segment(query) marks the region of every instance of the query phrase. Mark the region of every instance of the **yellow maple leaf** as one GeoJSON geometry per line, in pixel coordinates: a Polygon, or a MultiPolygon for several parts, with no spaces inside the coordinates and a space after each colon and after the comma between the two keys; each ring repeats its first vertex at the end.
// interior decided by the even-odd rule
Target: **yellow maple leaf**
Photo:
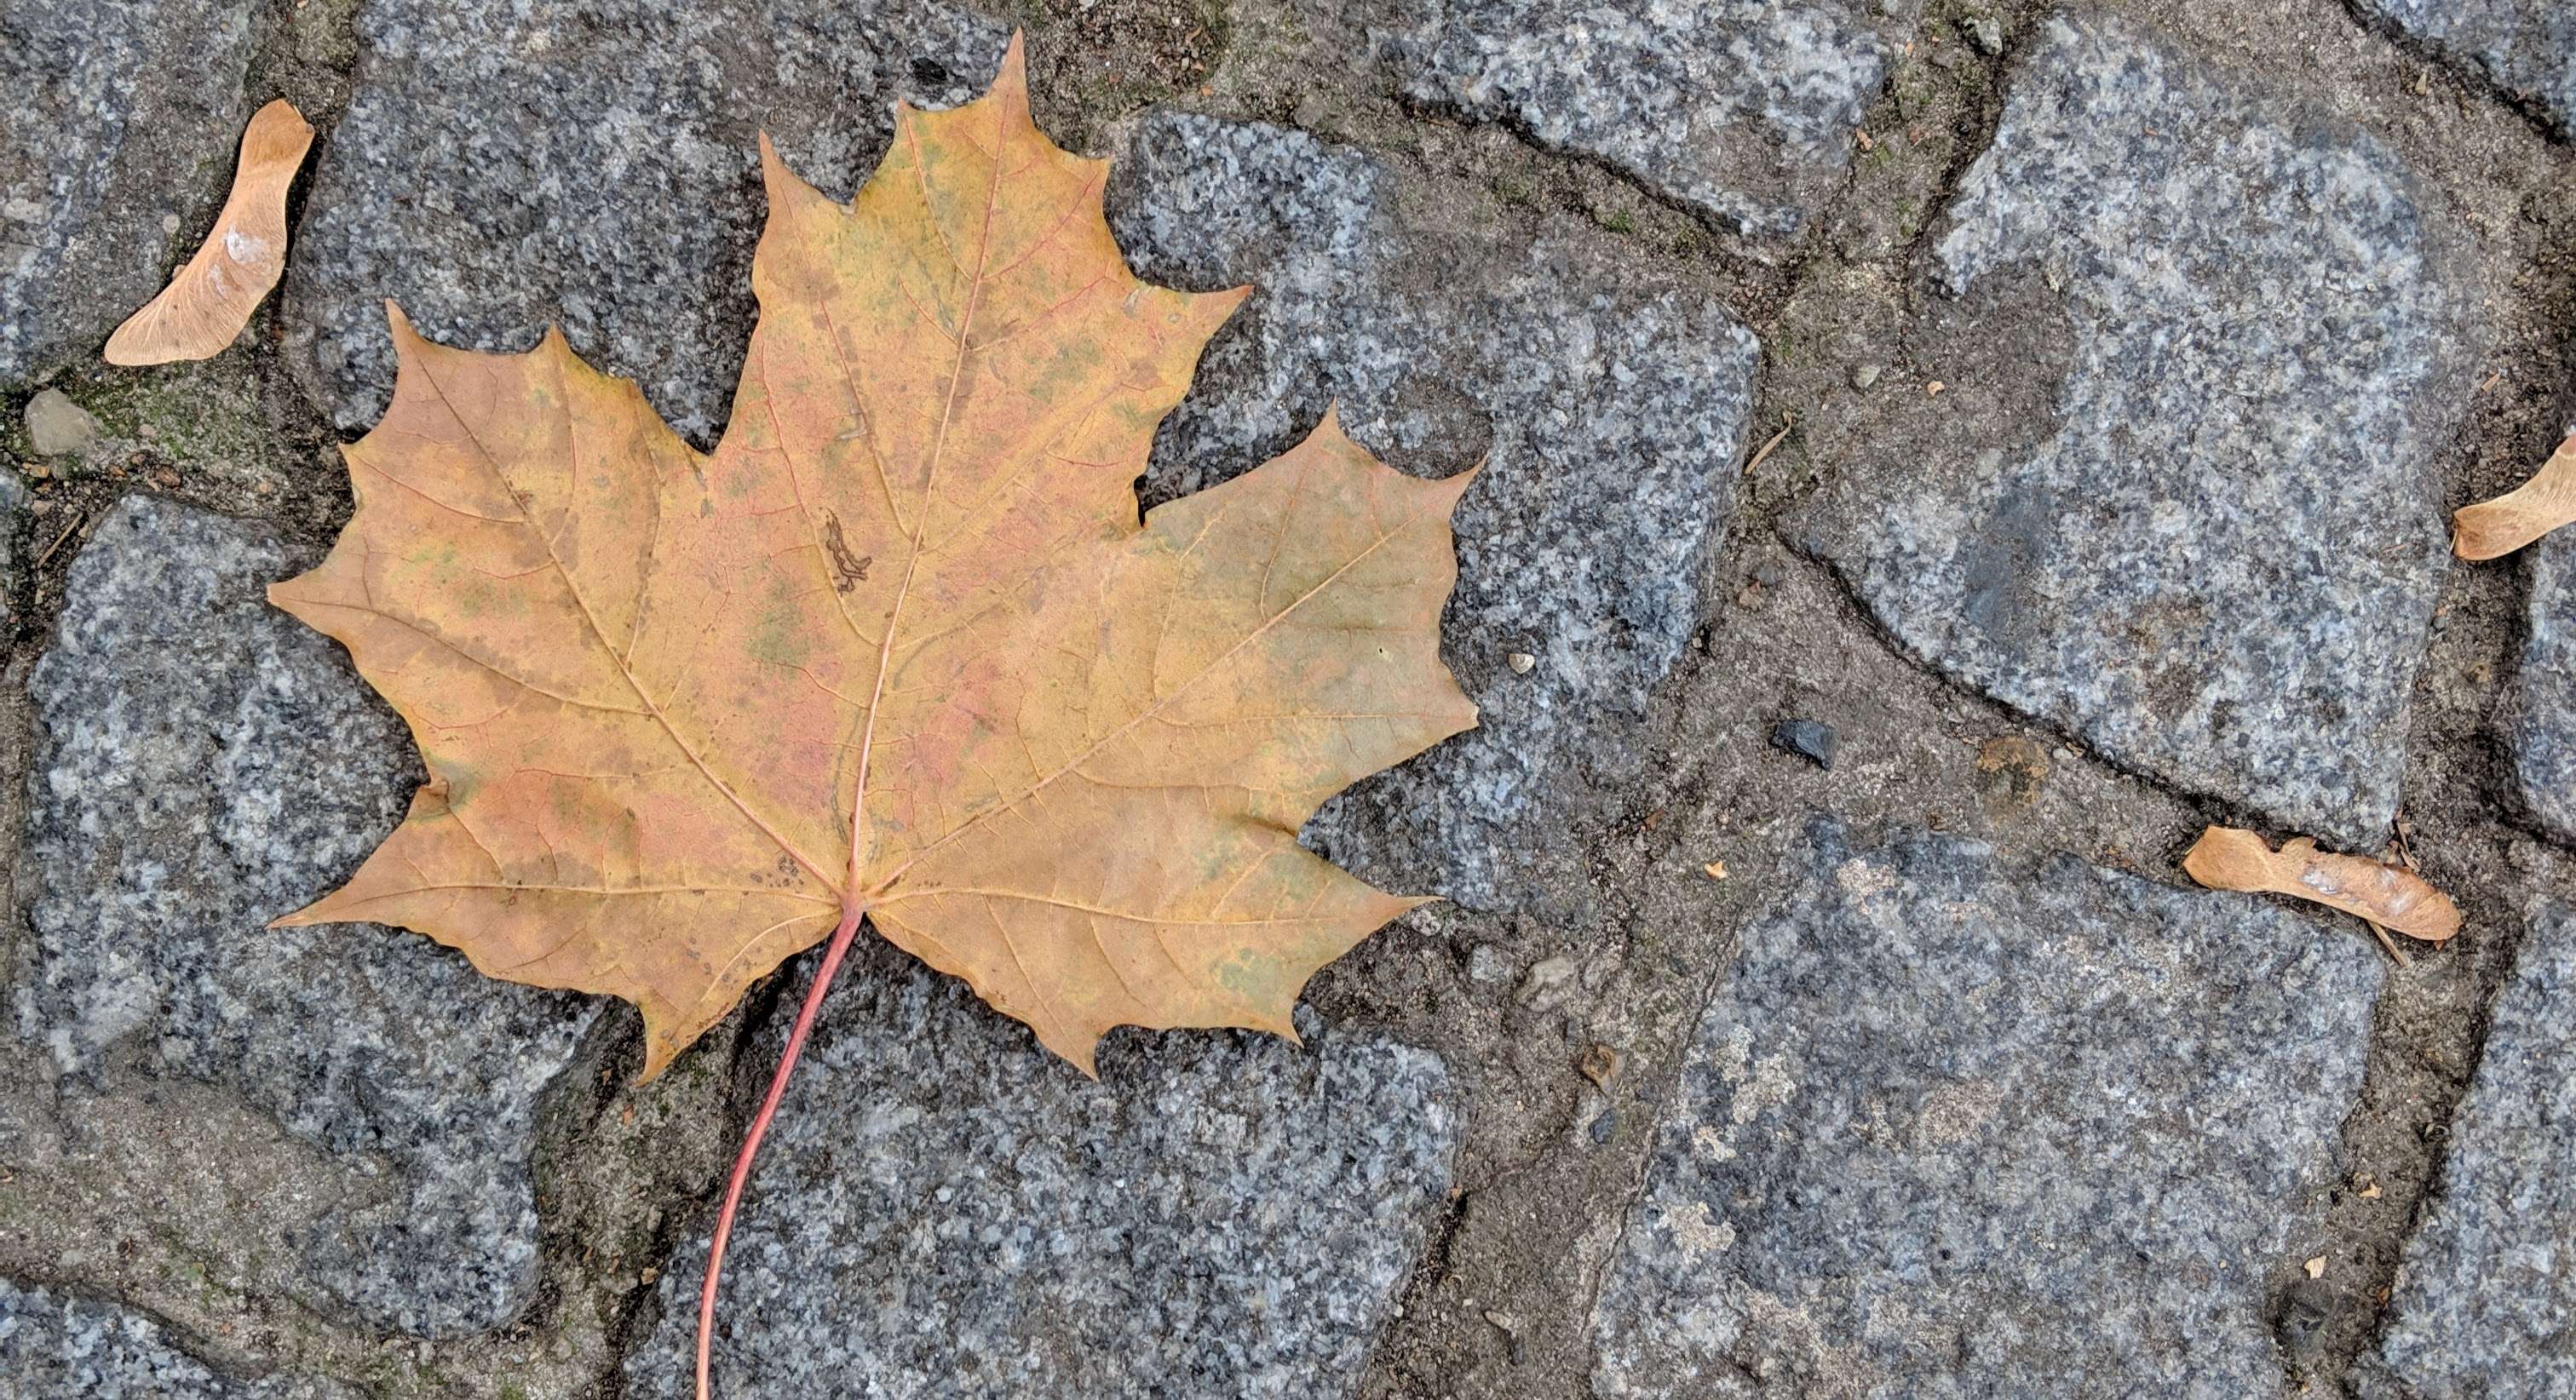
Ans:
{"type": "Polygon", "coordinates": [[[552,331],[526,355],[481,355],[430,345],[391,311],[400,372],[389,412],[347,455],[358,510],[326,562],[271,591],[275,603],[345,643],[365,676],[408,719],[431,774],[404,822],[343,889],[281,922],[376,920],[428,933],[498,978],[621,996],[643,1009],[649,1077],[789,955],[837,934],[833,962],[861,922],[974,989],[1084,1071],[1111,1026],[1246,1026],[1291,1035],[1292,1002],[1310,974],[1415,902],[1375,890],[1296,845],[1295,831],[1327,795],[1473,724],[1474,710],[1438,658],[1438,618],[1456,571],[1449,516],[1468,480],[1418,481],[1374,461],[1330,419],[1283,457],[1139,520],[1133,484],[1205,341],[1247,294],[1172,292],[1129,274],[1101,211],[1106,164],[1059,151],[1031,123],[1017,41],[987,97],[943,114],[901,109],[887,158],[846,208],[813,190],[761,144],[771,214],[752,269],[761,312],[724,439],[703,456],[668,431],[631,383],[592,371],[552,331]]]}

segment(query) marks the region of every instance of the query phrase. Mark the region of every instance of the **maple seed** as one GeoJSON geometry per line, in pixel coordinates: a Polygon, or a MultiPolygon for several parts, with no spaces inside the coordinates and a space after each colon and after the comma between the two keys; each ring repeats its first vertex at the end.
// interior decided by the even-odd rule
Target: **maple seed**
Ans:
{"type": "Polygon", "coordinates": [[[282,276],[287,245],[285,201],[315,132],[291,103],[279,98],[263,106],[248,125],[241,144],[233,186],[209,236],[163,291],[119,326],[105,346],[104,358],[115,365],[137,366],[211,358],[232,344],[258,305],[282,276]]]}
{"type": "Polygon", "coordinates": [[[487,356],[430,345],[389,307],[399,375],[385,419],[346,451],[357,510],[323,565],[271,589],[272,600],[337,639],[408,722],[429,770],[405,820],[342,889],[280,922],[385,921],[458,947],[487,975],[624,997],[642,1010],[650,1078],[786,958],[828,938],[767,1094],[736,1159],[701,1287],[697,1384],[707,1394],[716,1283],[749,1170],[827,989],[862,923],[971,988],[1085,1073],[1110,1027],[1242,1026],[1294,1037],[1290,1012],[1313,972],[1419,901],[1379,892],[1297,845],[1297,829],[1334,791],[1473,725],[1475,711],[1440,660],[1438,621],[1457,569],[1449,516],[1473,475],[1424,482],[1377,463],[1328,416],[1303,443],[1241,477],[1138,517],[1133,486],[1206,341],[1248,293],[1156,289],[1128,272],[1100,205],[1107,165],[1059,151],[1032,124],[1016,37],[987,96],[943,114],[898,107],[889,153],[848,207],[828,200],[760,143],[770,214],[751,272],[761,311],[723,441],[702,456],[668,431],[632,384],[589,369],[552,329],[530,353],[487,356]]]}
{"type": "Polygon", "coordinates": [[[2323,904],[2419,939],[2436,943],[2458,933],[2462,916],[2453,901],[2409,869],[2356,856],[2320,852],[2306,837],[2288,841],[2276,854],[2254,831],[2210,826],[2183,859],[2184,870],[2199,883],[2213,889],[2282,894],[2323,904]]]}
{"type": "Polygon", "coordinates": [[[2455,513],[2454,551],[2461,558],[2473,561],[2488,560],[2516,551],[2576,518],[2576,435],[2571,435],[2526,482],[2504,495],[2463,508],[2455,513]]]}

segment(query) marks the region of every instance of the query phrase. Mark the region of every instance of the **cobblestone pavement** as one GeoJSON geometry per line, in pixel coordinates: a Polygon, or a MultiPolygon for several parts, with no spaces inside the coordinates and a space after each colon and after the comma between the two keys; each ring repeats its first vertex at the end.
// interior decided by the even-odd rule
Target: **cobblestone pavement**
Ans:
{"type": "Polygon", "coordinates": [[[2576,543],[2470,567],[2447,553],[2448,511],[2515,483],[2576,420],[2576,15],[2558,0],[1182,0],[599,1],[576,8],[467,0],[0,0],[0,840],[12,850],[0,974],[0,1394],[59,1398],[679,1396],[713,1196],[811,966],[795,962],[650,1086],[628,1007],[490,982],[427,939],[373,926],[264,930],[355,867],[420,780],[404,731],[331,644],[266,606],[261,587],[312,560],[350,509],[335,449],[386,402],[388,295],[434,340],[520,350],[551,321],[702,445],[720,434],[750,320],[759,131],[824,188],[846,194],[881,153],[891,101],[965,101],[1024,28],[1041,125],[1116,165],[1107,217],[1142,275],[1188,289],[1256,285],[1162,433],[1144,492],[1158,501],[1230,478],[1337,411],[1361,442],[1420,475],[1488,466],[1464,504],[1446,649],[1484,727],[1329,804],[1307,839],[1380,885],[1445,894],[1326,970],[1299,1011],[1303,1047],[1245,1033],[1114,1034],[1095,1086],[891,947],[862,948],[834,992],[742,1217],[717,1368],[732,1395],[1294,1397],[2312,1396],[2399,1400],[2576,1396],[2576,1101],[2576,543]],[[285,284],[232,352],[202,365],[111,371],[94,350],[204,234],[246,113],[283,94],[320,128],[285,284]],[[2398,963],[2338,916],[2190,886],[2176,861],[2209,821],[2413,856],[2467,911],[2467,932],[2398,963]]]}

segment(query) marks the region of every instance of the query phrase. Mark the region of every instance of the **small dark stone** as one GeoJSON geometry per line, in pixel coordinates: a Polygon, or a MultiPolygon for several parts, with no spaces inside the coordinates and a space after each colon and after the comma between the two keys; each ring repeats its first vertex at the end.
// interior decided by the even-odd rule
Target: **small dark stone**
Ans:
{"type": "Polygon", "coordinates": [[[1837,742],[1836,732],[1828,725],[1810,719],[1790,719],[1776,725],[1771,736],[1771,744],[1780,750],[1801,755],[1813,761],[1821,768],[1831,769],[1837,742]]]}
{"type": "Polygon", "coordinates": [[[1612,1138],[1616,1129],[1617,1117],[1615,1109],[1606,1108],[1589,1124],[1589,1136],[1594,1145],[1606,1145],[1612,1138]]]}

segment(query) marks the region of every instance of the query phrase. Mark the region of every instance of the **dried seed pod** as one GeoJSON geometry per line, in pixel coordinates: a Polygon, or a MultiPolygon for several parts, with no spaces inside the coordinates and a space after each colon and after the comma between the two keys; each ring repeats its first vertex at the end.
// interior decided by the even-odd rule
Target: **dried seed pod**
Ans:
{"type": "Polygon", "coordinates": [[[292,104],[280,98],[259,109],[244,134],[232,189],[209,237],[160,294],[126,320],[109,339],[104,356],[110,363],[132,366],[211,358],[230,345],[283,273],[287,245],[286,204],[288,190],[311,144],[313,130],[292,104]]]}
{"type": "Polygon", "coordinates": [[[2407,868],[2362,857],[2321,852],[2306,838],[2290,840],[2276,853],[2253,831],[2211,826],[2185,857],[2183,867],[2197,882],[2214,889],[2277,893],[2325,904],[2421,940],[2439,942],[2456,935],[2462,916],[2452,900],[2407,868]]]}
{"type": "Polygon", "coordinates": [[[2570,436],[2530,479],[2507,494],[2468,506],[2455,513],[2454,551],[2460,558],[2475,561],[2500,557],[2520,549],[2576,518],[2576,436],[2570,436]]]}

